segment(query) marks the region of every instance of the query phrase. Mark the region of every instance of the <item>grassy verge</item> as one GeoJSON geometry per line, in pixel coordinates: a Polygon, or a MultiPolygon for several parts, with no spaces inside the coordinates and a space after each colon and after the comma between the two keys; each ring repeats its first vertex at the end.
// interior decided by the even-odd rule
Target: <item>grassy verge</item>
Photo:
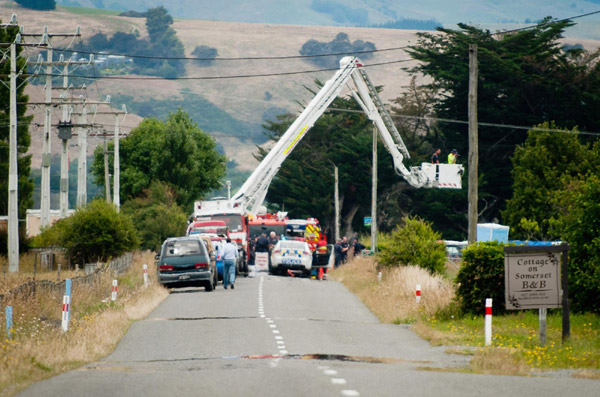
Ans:
{"type": "Polygon", "coordinates": [[[526,375],[550,370],[571,369],[574,377],[600,379],[600,317],[592,314],[571,314],[571,339],[562,344],[562,317],[560,311],[550,311],[547,318],[547,342],[544,347],[540,347],[538,316],[537,311],[521,311],[505,315],[495,315],[493,319],[492,346],[484,348],[484,316],[459,316],[453,308],[454,291],[451,282],[441,277],[433,277],[420,269],[405,267],[382,270],[382,282],[378,282],[376,264],[372,258],[360,258],[330,273],[332,278],[342,282],[365,303],[382,322],[393,323],[412,323],[412,329],[434,345],[447,345],[447,353],[473,355],[470,365],[472,372],[517,375],[526,375]],[[417,306],[414,292],[417,282],[422,286],[422,302],[417,306]]]}
{"type": "Polygon", "coordinates": [[[3,326],[0,332],[0,395],[12,395],[23,389],[32,383],[97,360],[111,352],[133,321],[143,318],[167,296],[168,292],[157,283],[154,272],[149,271],[149,287],[145,288],[143,282],[143,264],[153,265],[153,253],[143,253],[134,255],[134,263],[127,273],[117,277],[119,281],[118,299],[114,303],[110,299],[112,275],[104,274],[92,284],[72,289],[71,317],[68,332],[63,333],[60,327],[61,317],[62,294],[40,293],[33,297],[22,298],[5,303],[13,306],[13,337],[9,339],[4,328],[4,307],[0,315],[0,320],[3,326]]]}

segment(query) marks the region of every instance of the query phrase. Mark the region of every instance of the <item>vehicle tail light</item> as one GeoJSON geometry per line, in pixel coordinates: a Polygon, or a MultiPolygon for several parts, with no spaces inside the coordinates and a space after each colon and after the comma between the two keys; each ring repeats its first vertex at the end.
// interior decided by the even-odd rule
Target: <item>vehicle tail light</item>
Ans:
{"type": "Polygon", "coordinates": [[[159,267],[159,271],[162,272],[168,271],[172,271],[174,270],[173,266],[169,265],[160,265],[159,267]]]}
{"type": "Polygon", "coordinates": [[[204,262],[200,263],[196,263],[195,266],[196,269],[207,269],[209,268],[209,264],[207,262],[204,262]]]}

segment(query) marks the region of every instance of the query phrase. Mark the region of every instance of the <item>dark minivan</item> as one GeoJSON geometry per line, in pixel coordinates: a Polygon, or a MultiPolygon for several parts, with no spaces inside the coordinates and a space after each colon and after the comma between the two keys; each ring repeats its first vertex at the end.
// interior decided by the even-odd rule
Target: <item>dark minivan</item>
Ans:
{"type": "Polygon", "coordinates": [[[217,270],[214,262],[211,258],[203,242],[199,238],[185,237],[174,237],[168,239],[163,243],[160,254],[156,255],[158,280],[163,285],[171,287],[177,285],[203,285],[207,291],[211,291],[215,288],[217,280],[217,270]]]}

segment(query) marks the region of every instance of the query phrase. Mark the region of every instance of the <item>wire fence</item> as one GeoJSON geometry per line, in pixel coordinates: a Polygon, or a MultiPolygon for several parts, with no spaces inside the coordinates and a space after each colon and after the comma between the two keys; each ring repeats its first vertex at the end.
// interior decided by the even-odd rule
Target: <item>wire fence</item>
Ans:
{"type": "MultiPolygon", "coordinates": [[[[99,283],[101,277],[103,273],[109,273],[115,275],[121,275],[129,269],[133,262],[133,253],[129,252],[119,257],[104,263],[100,262],[85,264],[85,276],[75,277],[71,279],[72,288],[77,288],[77,286],[99,283]]],[[[0,295],[0,307],[5,302],[18,298],[32,297],[41,292],[55,293],[56,292],[65,291],[65,280],[55,282],[47,280],[33,280],[24,283],[12,289],[6,293],[0,295]]]]}

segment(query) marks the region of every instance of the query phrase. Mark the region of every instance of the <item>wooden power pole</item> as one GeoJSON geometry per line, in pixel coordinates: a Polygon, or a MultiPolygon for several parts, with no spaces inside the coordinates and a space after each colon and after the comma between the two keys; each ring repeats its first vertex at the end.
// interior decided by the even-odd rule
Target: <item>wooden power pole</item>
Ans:
{"type": "Polygon", "coordinates": [[[477,239],[478,206],[478,129],[477,106],[478,72],[477,44],[469,44],[469,89],[468,100],[469,142],[468,165],[468,238],[469,244],[475,243],[477,239]]]}
{"type": "Polygon", "coordinates": [[[335,240],[337,241],[338,238],[340,238],[340,218],[339,195],[339,191],[338,182],[339,184],[338,168],[336,165],[334,168],[334,176],[335,184],[334,188],[335,212],[335,240]]]}

